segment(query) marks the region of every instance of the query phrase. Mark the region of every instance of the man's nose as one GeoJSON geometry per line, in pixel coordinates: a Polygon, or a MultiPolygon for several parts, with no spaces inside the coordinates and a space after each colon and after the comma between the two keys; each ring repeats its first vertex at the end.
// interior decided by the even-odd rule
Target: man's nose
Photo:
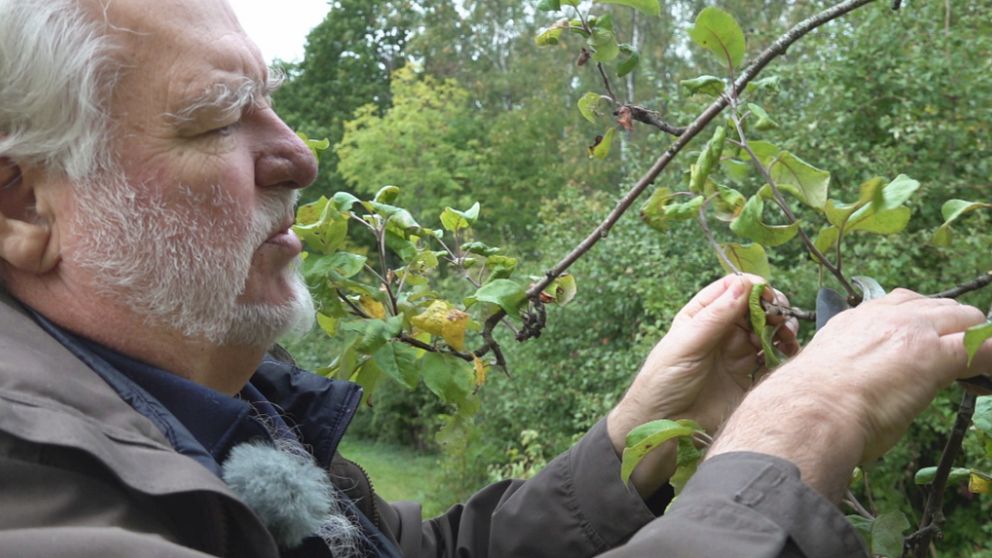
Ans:
{"type": "Polygon", "coordinates": [[[260,127],[262,136],[259,141],[265,147],[257,154],[255,162],[256,187],[280,187],[297,189],[307,187],[315,180],[317,173],[317,161],[312,152],[300,138],[271,110],[266,110],[261,117],[266,125],[260,127]]]}

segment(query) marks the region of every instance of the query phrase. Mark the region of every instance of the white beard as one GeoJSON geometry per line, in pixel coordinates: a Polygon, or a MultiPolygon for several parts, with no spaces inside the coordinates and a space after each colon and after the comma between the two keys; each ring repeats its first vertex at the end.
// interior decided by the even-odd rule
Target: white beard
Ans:
{"type": "Polygon", "coordinates": [[[287,266],[284,278],[293,290],[290,300],[282,304],[238,302],[238,297],[245,289],[254,253],[277,228],[298,198],[296,190],[274,189],[264,195],[250,221],[239,217],[241,211],[234,199],[215,184],[209,193],[195,193],[186,185],[176,185],[183,197],[178,203],[166,203],[160,190],[131,184],[120,174],[100,177],[75,187],[76,217],[71,225],[77,241],[66,251],[65,259],[94,275],[96,289],[104,295],[116,298],[150,323],[166,326],[189,338],[202,338],[219,345],[270,346],[279,336],[290,332],[303,333],[313,327],[314,304],[295,266],[287,266]],[[203,206],[213,206],[208,218],[203,206]]]}

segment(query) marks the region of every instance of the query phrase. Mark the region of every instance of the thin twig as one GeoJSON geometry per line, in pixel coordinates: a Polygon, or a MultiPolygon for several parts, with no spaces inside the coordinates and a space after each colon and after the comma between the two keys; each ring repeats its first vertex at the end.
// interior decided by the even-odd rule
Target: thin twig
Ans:
{"type": "MultiPolygon", "coordinates": [[[[383,222],[381,228],[376,230],[380,263],[382,273],[387,275],[386,248],[385,240],[386,234],[386,228],[388,224],[389,218],[386,218],[383,222]]],[[[398,305],[396,297],[393,292],[390,283],[380,276],[381,282],[387,293],[393,315],[398,315],[398,305]]]]}
{"type": "Polygon", "coordinates": [[[816,322],[816,312],[796,307],[788,307],[778,305],[762,300],[762,305],[768,317],[777,316],[794,317],[799,320],[816,322]]]}
{"type": "Polygon", "coordinates": [[[739,144],[748,154],[755,168],[770,187],[773,194],[773,198],[782,210],[790,224],[795,225],[800,237],[808,252],[822,265],[827,268],[841,284],[846,291],[850,301],[858,297],[857,293],[837,266],[830,262],[816,246],[798,223],[798,220],[788,204],[776,182],[772,177],[769,170],[758,158],[748,143],[740,118],[735,112],[732,117],[740,140],[739,144]]]}
{"type": "Polygon", "coordinates": [[[925,557],[932,538],[940,535],[940,528],[945,520],[943,513],[943,502],[949,476],[954,462],[962,448],[962,442],[969,427],[975,410],[976,395],[966,390],[960,404],[954,425],[939,461],[937,471],[923,513],[918,530],[906,538],[906,543],[909,548],[909,555],[919,558],[925,557]]]}
{"type": "Polygon", "coordinates": [[[949,298],[953,299],[972,291],[980,289],[992,283],[992,270],[972,280],[958,285],[954,287],[928,296],[931,298],[949,298]]]}
{"type": "Polygon", "coordinates": [[[670,124],[662,119],[660,113],[641,106],[628,104],[623,106],[629,108],[632,119],[659,129],[664,132],[677,137],[682,135],[686,131],[686,127],[680,127],[670,124]]]}
{"type": "Polygon", "coordinates": [[[875,519],[874,515],[872,514],[860,503],[852,492],[849,489],[843,501],[853,509],[857,513],[863,517],[870,520],[875,519]]]}
{"type": "Polygon", "coordinates": [[[465,353],[452,349],[442,350],[437,347],[419,340],[404,333],[398,337],[399,340],[414,347],[428,351],[452,355],[466,361],[471,362],[474,360],[474,355],[465,353]]]}
{"type": "Polygon", "coordinates": [[[346,303],[350,307],[354,314],[362,318],[367,319],[371,319],[371,317],[363,310],[349,299],[339,290],[336,291],[340,299],[346,303]]]}
{"type": "MultiPolygon", "coordinates": [[[[534,297],[545,288],[595,245],[601,239],[605,237],[621,216],[627,212],[644,190],[648,188],[686,146],[693,139],[715,118],[727,107],[728,99],[722,95],[712,103],[697,117],[623,197],[603,221],[577,246],[544,274],[543,278],[530,287],[527,294],[534,297]]],[[[742,70],[733,85],[736,91],[741,91],[773,60],[784,53],[796,41],[813,30],[835,19],[877,0],[846,0],[834,6],[800,22],[767,47],[752,63],[742,70]]]]}

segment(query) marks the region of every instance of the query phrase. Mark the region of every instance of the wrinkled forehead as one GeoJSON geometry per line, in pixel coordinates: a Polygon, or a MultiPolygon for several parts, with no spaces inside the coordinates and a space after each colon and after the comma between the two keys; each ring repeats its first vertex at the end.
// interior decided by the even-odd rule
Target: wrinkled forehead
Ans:
{"type": "Polygon", "coordinates": [[[246,35],[226,0],[80,0],[95,17],[106,22],[108,31],[122,47],[119,52],[124,69],[117,90],[124,95],[138,91],[149,101],[164,107],[177,96],[194,95],[220,81],[245,77],[256,80],[264,79],[266,67],[258,49],[246,35]],[[160,103],[148,98],[149,94],[162,98],[160,103]]]}

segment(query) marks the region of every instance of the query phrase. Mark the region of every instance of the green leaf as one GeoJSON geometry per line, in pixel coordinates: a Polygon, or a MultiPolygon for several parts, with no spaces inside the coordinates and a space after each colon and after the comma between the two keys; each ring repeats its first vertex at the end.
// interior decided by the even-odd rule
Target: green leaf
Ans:
{"type": "Polygon", "coordinates": [[[741,183],[750,176],[752,168],[751,164],[747,162],[734,159],[722,159],[721,165],[726,176],[735,182],[741,183]]]}
{"type": "Polygon", "coordinates": [[[543,291],[544,295],[550,298],[550,302],[554,303],[560,306],[565,306],[574,298],[577,292],[577,284],[574,276],[569,273],[565,273],[557,278],[543,291]]]}
{"type": "Polygon", "coordinates": [[[397,187],[392,185],[388,185],[382,187],[375,195],[373,201],[378,203],[389,204],[393,203],[398,197],[401,190],[397,187]]]}
{"type": "Polygon", "coordinates": [[[874,519],[871,519],[855,514],[845,516],[865,542],[870,545],[871,539],[871,530],[874,519]]]}
{"type": "Polygon", "coordinates": [[[372,354],[378,366],[384,373],[409,389],[414,389],[418,384],[419,374],[416,349],[398,341],[389,341],[372,354]]]}
{"type": "Polygon", "coordinates": [[[624,77],[635,69],[639,63],[640,56],[638,51],[632,46],[628,44],[621,44],[619,47],[621,53],[625,54],[628,57],[617,65],[617,77],[624,77]]]}
{"type": "Polygon", "coordinates": [[[988,322],[968,328],[965,332],[964,343],[968,357],[968,365],[970,366],[973,359],[984,342],[992,336],[992,322],[988,322]]]}
{"type": "Polygon", "coordinates": [[[319,161],[323,151],[325,151],[330,148],[330,141],[326,138],[319,140],[310,139],[307,134],[298,131],[297,134],[300,138],[310,150],[314,157],[319,161]]]}
{"type": "Polygon", "coordinates": [[[833,225],[822,228],[813,240],[814,245],[822,254],[826,254],[839,240],[839,229],[833,225]]]}
{"type": "Polygon", "coordinates": [[[338,249],[343,243],[347,234],[348,226],[348,214],[340,211],[324,197],[313,203],[302,206],[297,213],[297,221],[304,224],[297,224],[292,227],[293,232],[314,251],[329,254],[338,249]],[[314,219],[314,213],[319,209],[319,215],[314,219]]]}
{"type": "Polygon", "coordinates": [[[465,302],[466,306],[478,301],[493,303],[498,305],[510,316],[517,316],[521,307],[526,301],[526,291],[520,284],[508,279],[495,279],[483,285],[470,297],[465,302]]]}
{"type": "MultiPolygon", "coordinates": [[[[755,274],[767,280],[771,278],[771,272],[766,253],[763,247],[759,244],[753,244],[743,245],[735,243],[721,244],[723,252],[736,268],[742,272],[755,274]]],[[[720,264],[728,274],[733,272],[721,259],[720,264]]]]}
{"type": "Polygon", "coordinates": [[[358,333],[360,337],[356,346],[361,353],[372,354],[402,331],[403,321],[403,316],[394,316],[385,320],[377,319],[359,320],[351,321],[341,326],[343,330],[358,333]]]}
{"type": "Polygon", "coordinates": [[[367,260],[365,256],[348,252],[339,251],[329,255],[323,255],[315,257],[308,257],[302,264],[302,275],[309,284],[316,284],[320,281],[329,279],[333,281],[350,278],[359,273],[363,268],[367,260]]]}
{"type": "Polygon", "coordinates": [[[490,279],[505,279],[511,276],[518,262],[516,258],[499,255],[487,256],[486,265],[490,270],[491,274],[490,279]]]}
{"type": "Polygon", "coordinates": [[[461,407],[474,390],[474,372],[468,363],[454,356],[433,352],[427,352],[420,360],[420,369],[425,385],[445,403],[461,407]]]}
{"type": "Polygon", "coordinates": [[[453,232],[463,229],[469,228],[477,221],[480,210],[480,206],[479,202],[475,202],[469,210],[463,212],[450,207],[446,207],[441,214],[440,220],[444,229],[453,232]]]}
{"type": "Polygon", "coordinates": [[[485,256],[490,256],[499,253],[501,248],[490,246],[482,242],[476,241],[466,243],[461,247],[467,252],[485,256]]]}
{"type": "Polygon", "coordinates": [[[695,164],[691,165],[690,170],[690,191],[695,192],[703,192],[705,183],[710,173],[720,160],[726,139],[726,128],[722,126],[717,126],[712,136],[698,156],[695,164]]]}
{"type": "Polygon", "coordinates": [[[737,234],[747,239],[769,247],[777,246],[789,241],[797,234],[799,227],[798,223],[780,226],[773,226],[765,224],[762,220],[762,215],[764,203],[760,196],[755,195],[749,199],[738,217],[731,222],[730,229],[737,234]]]}
{"type": "Polygon", "coordinates": [[[711,201],[711,205],[715,211],[716,219],[726,222],[731,222],[739,216],[745,207],[747,199],[744,195],[734,189],[717,184],[711,180],[707,180],[704,189],[705,194],[711,201]]]}
{"type": "Polygon", "coordinates": [[[772,367],[778,366],[780,361],[772,343],[772,333],[775,328],[767,324],[767,317],[761,302],[761,298],[767,286],[762,283],[757,283],[752,285],[748,300],[749,306],[749,319],[753,330],[759,337],[767,366],[772,367]]]}
{"type": "Polygon", "coordinates": [[[905,229],[911,217],[911,210],[905,206],[874,213],[870,204],[855,212],[848,221],[846,228],[848,232],[860,231],[878,234],[893,234],[898,233],[905,229]]]}
{"type": "Polygon", "coordinates": [[[751,113],[757,117],[757,121],[752,126],[757,130],[766,130],[773,129],[778,127],[778,123],[773,120],[763,108],[756,104],[752,103],[748,103],[747,106],[751,113]]]}
{"type": "Polygon", "coordinates": [[[880,177],[874,177],[862,183],[859,188],[859,196],[857,201],[850,204],[846,204],[832,200],[827,200],[824,209],[828,222],[839,228],[844,226],[853,213],[873,201],[880,190],[882,186],[883,179],[880,177]]]}
{"type": "Polygon", "coordinates": [[[552,46],[559,43],[562,32],[570,26],[567,20],[560,20],[541,31],[535,38],[535,42],[537,46],[552,46]]]}
{"type": "Polygon", "coordinates": [[[676,470],[668,482],[673,486],[675,496],[679,495],[690,478],[694,475],[703,456],[703,452],[699,449],[695,447],[693,440],[689,437],[678,437],[677,442],[676,470]]]}
{"type": "Polygon", "coordinates": [[[387,220],[387,223],[397,228],[406,233],[415,234],[424,230],[406,209],[391,205],[373,201],[371,202],[365,202],[366,207],[371,211],[381,216],[387,220]]]}
{"type": "Polygon", "coordinates": [[[601,115],[596,109],[600,102],[604,101],[603,96],[594,92],[587,92],[581,97],[577,103],[579,111],[585,119],[592,123],[596,123],[596,117],[601,115]]]}
{"type": "Polygon", "coordinates": [[[723,92],[725,88],[725,83],[723,79],[709,75],[704,75],[692,79],[680,81],[680,85],[686,88],[692,94],[701,94],[716,97],[720,96],[723,92]]]}
{"type": "Polygon", "coordinates": [[[882,189],[876,191],[872,204],[875,210],[879,211],[897,208],[907,201],[911,196],[920,186],[919,182],[905,175],[900,174],[882,189]]]}
{"type": "Polygon", "coordinates": [[[821,209],[825,206],[830,180],[830,173],[813,166],[787,151],[781,151],[769,167],[769,172],[782,191],[788,192],[810,207],[821,209]]]}
{"type": "Polygon", "coordinates": [[[705,199],[703,196],[696,196],[684,203],[671,203],[675,196],[668,187],[661,187],[654,191],[649,199],[641,208],[640,215],[646,224],[659,231],[665,231],[673,220],[687,220],[696,216],[705,199]]]}
{"type": "Polygon", "coordinates": [[[373,359],[369,359],[361,363],[352,380],[362,386],[363,390],[361,403],[370,407],[372,406],[372,397],[375,392],[382,375],[382,371],[373,359]]]}
{"type": "Polygon", "coordinates": [[[359,204],[362,202],[357,197],[347,192],[342,191],[334,194],[331,199],[337,209],[342,212],[350,211],[355,204],[359,204]]]}
{"type": "Polygon", "coordinates": [[[713,53],[720,62],[725,64],[729,67],[738,67],[743,60],[745,52],[745,37],[740,27],[734,18],[728,13],[718,8],[708,7],[699,12],[694,25],[688,32],[694,42],[713,53]]]}
{"type": "Polygon", "coordinates": [[[537,10],[553,12],[560,10],[560,0],[540,0],[537,6],[537,10]]]}
{"type": "MultiPolygon", "coordinates": [[[[767,168],[774,162],[776,157],[782,152],[775,144],[764,140],[757,140],[753,141],[749,141],[748,144],[751,150],[755,155],[760,163],[767,168]]],[[[750,161],[750,154],[742,150],[740,157],[745,160],[750,161]]]]}
{"type": "Polygon", "coordinates": [[[660,16],[660,5],[658,0],[593,0],[596,2],[604,4],[609,4],[622,5],[634,8],[649,15],[656,16],[660,16]]]}
{"type": "Polygon", "coordinates": [[[591,36],[587,39],[587,43],[592,51],[592,60],[596,62],[608,62],[616,58],[620,52],[616,37],[612,30],[604,27],[598,27],[593,29],[591,36]]]}
{"type": "Polygon", "coordinates": [[[967,213],[982,208],[992,208],[992,204],[980,202],[975,202],[957,199],[952,199],[944,203],[941,209],[944,222],[935,233],[932,239],[932,243],[937,246],[946,246],[950,245],[952,236],[950,225],[956,220],[967,213]]]}
{"type": "Polygon", "coordinates": [[[767,89],[776,90],[781,80],[780,76],[775,75],[752,81],[746,86],[746,90],[749,92],[761,91],[767,89]]]}
{"type": "Polygon", "coordinates": [[[903,533],[910,528],[909,522],[902,512],[895,511],[881,514],[876,517],[871,527],[871,553],[889,558],[901,558],[903,551],[903,533]]]}
{"type": "Polygon", "coordinates": [[[639,426],[630,431],[626,438],[626,446],[622,453],[621,476],[623,482],[628,483],[633,471],[646,455],[665,442],[674,438],[689,436],[702,429],[698,424],[686,419],[676,421],[664,419],[649,422],[639,426]]]}
{"type": "Polygon", "coordinates": [[[616,131],[616,129],[611,127],[605,133],[599,141],[594,146],[590,148],[590,155],[602,160],[606,158],[609,154],[611,145],[616,131]]]}
{"type": "MultiPolygon", "coordinates": [[[[914,480],[915,484],[922,485],[931,484],[935,479],[938,467],[935,466],[921,468],[915,475],[914,480]]],[[[967,480],[972,473],[971,469],[958,467],[952,468],[949,474],[948,482],[953,484],[967,480]]]]}
{"type": "Polygon", "coordinates": [[[992,436],[992,396],[983,396],[977,398],[975,412],[973,416],[973,425],[979,431],[987,435],[992,436]]]}

